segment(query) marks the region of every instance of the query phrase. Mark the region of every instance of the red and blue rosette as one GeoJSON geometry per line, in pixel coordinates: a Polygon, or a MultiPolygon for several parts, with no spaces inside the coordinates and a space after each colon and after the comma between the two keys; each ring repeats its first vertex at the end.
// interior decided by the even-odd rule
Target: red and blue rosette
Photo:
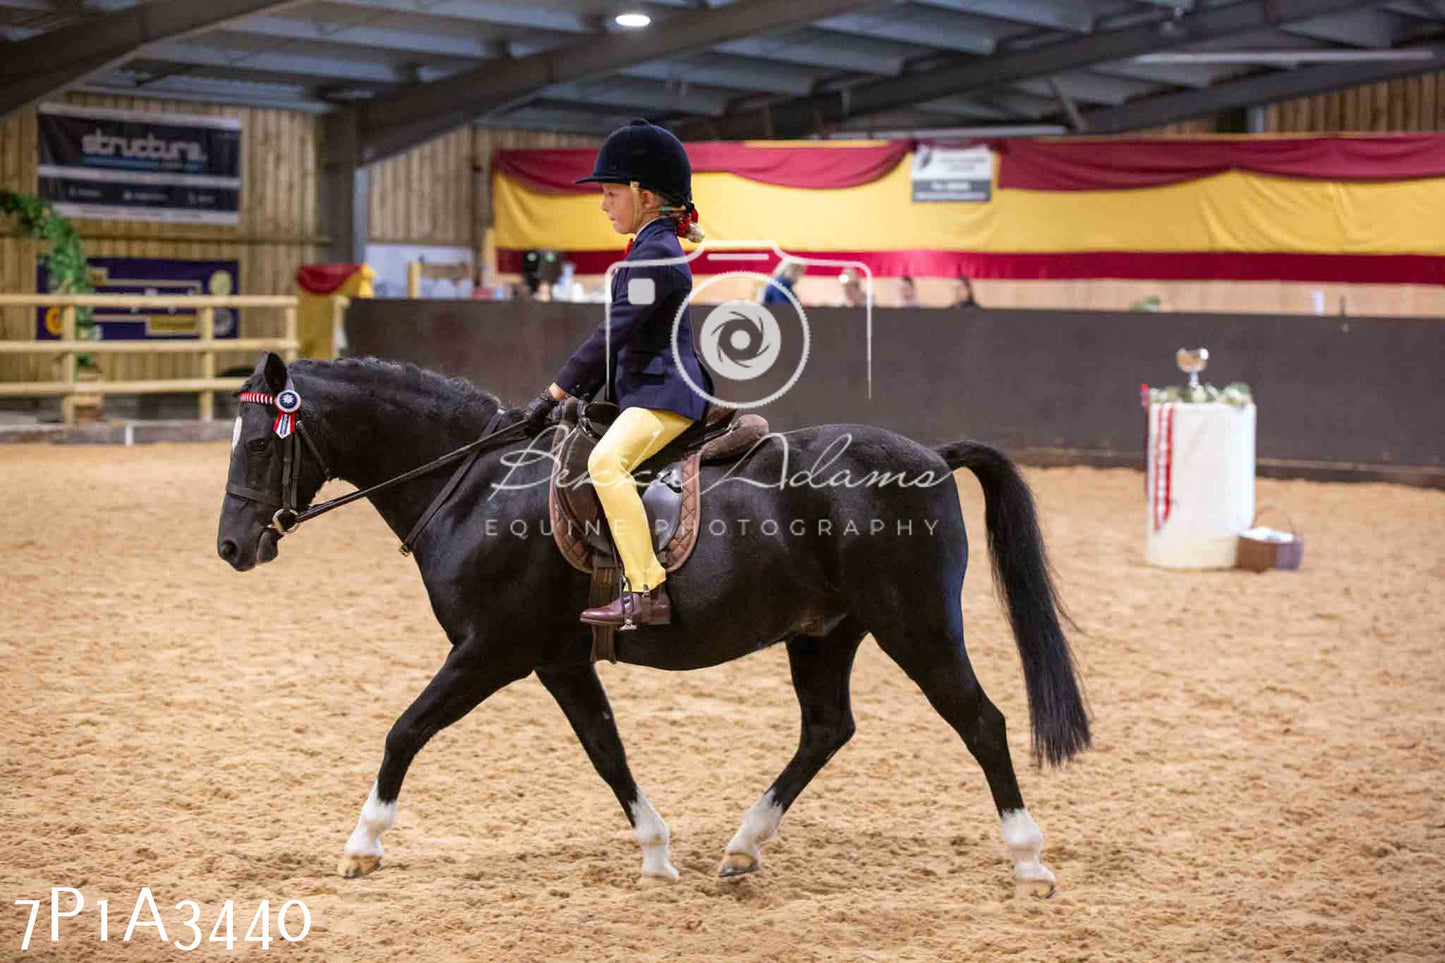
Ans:
{"type": "Polygon", "coordinates": [[[294,429],[296,414],[301,406],[301,399],[298,393],[292,388],[288,387],[276,396],[275,402],[278,412],[273,428],[277,437],[284,439],[290,435],[294,429]]]}

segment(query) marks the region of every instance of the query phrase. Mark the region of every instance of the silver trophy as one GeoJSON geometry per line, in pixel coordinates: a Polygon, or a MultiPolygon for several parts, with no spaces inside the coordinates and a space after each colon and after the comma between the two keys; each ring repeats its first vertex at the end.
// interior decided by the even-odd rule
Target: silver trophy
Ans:
{"type": "Polygon", "coordinates": [[[1176,352],[1176,363],[1180,370],[1190,375],[1188,385],[1191,390],[1199,388],[1199,374],[1207,367],[1209,356],[1208,349],[1201,347],[1193,350],[1181,348],[1176,352]]]}

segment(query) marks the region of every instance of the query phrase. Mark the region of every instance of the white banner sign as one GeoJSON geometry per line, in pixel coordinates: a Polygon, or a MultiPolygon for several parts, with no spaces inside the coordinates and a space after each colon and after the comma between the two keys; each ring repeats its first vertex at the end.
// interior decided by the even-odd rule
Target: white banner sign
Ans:
{"type": "Polygon", "coordinates": [[[921,144],[914,150],[911,173],[912,197],[913,202],[986,202],[990,200],[995,157],[988,147],[950,148],[921,144]]]}

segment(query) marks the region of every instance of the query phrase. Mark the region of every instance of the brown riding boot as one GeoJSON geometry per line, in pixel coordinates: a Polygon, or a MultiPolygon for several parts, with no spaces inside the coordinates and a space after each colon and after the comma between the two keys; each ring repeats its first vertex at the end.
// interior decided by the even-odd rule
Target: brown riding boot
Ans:
{"type": "Polygon", "coordinates": [[[664,583],[648,591],[639,592],[623,591],[620,597],[603,606],[586,609],[581,613],[580,620],[589,624],[617,626],[621,630],[629,630],[645,625],[670,625],[670,600],[664,583]]]}

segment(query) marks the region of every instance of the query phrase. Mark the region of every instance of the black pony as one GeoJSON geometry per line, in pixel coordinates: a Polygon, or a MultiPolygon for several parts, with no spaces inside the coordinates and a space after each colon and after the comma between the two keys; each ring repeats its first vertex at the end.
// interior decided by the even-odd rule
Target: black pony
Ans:
{"type": "MultiPolygon", "coordinates": [[[[830,425],[768,435],[737,462],[703,467],[702,519],[696,552],[668,581],[674,607],[671,625],[618,633],[618,655],[624,662],[674,670],[713,666],[783,642],[803,715],[799,748],[726,847],[721,876],[749,873],[760,867],[760,850],[798,794],[853,734],[849,681],[856,649],[869,632],[959,734],[984,771],[1021,886],[1051,894],[1055,877],[1039,860],[1043,836],[1025,808],[1007,746],[1004,717],[982,690],[965,651],[960,597],[969,549],[951,470],[966,466],[983,485],[991,560],[1022,658],[1037,758],[1058,765],[1089,746],[1089,728],[1029,492],[1010,460],[985,445],[963,441],[931,449],[888,431],[864,426],[830,425]]],[[[502,687],[535,672],[565,713],[594,765],[621,802],[643,851],[643,875],[676,879],[668,854],[668,829],[632,778],[600,679],[589,661],[590,634],[577,615],[587,605],[588,577],[569,566],[552,542],[548,511],[547,433],[539,439],[524,438],[479,457],[418,539],[413,552],[436,615],[453,645],[441,669],[387,734],[382,765],[338,868],[348,878],[377,868],[407,767],[427,741],[502,687]]],[[[240,572],[276,557],[279,536],[271,526],[290,458],[298,506],[308,505],[329,473],[364,488],[375,485],[475,440],[489,426],[516,424],[523,415],[467,384],[414,367],[370,359],[286,364],[272,353],[262,357],[247,385],[237,424],[218,534],[219,556],[240,572]],[[306,443],[287,443],[273,398],[292,405],[299,393],[306,443]]],[[[452,475],[444,468],[369,497],[398,539],[406,536],[452,475]]]]}

